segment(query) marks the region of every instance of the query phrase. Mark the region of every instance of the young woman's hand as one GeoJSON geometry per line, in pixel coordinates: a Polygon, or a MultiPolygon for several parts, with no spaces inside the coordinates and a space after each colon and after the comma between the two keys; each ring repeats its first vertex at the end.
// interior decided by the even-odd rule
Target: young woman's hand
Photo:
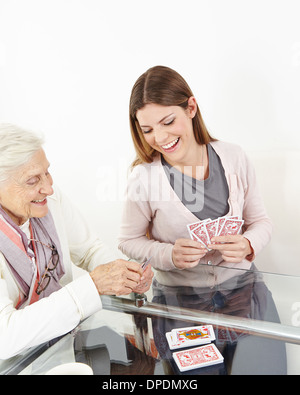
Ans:
{"type": "Polygon", "coordinates": [[[225,236],[216,236],[211,239],[212,244],[208,245],[208,249],[217,250],[222,254],[222,257],[226,262],[239,263],[244,259],[249,256],[253,255],[253,251],[250,243],[248,239],[247,239],[241,235],[229,235],[225,236]]]}
{"type": "Polygon", "coordinates": [[[173,264],[179,269],[191,268],[197,266],[201,258],[206,254],[208,250],[199,242],[189,239],[177,239],[174,245],[172,253],[173,264]]]}

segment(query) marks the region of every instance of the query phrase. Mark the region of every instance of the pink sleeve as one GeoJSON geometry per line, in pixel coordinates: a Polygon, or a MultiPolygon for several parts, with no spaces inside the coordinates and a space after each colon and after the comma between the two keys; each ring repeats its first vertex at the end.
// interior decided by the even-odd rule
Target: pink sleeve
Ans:
{"type": "Polygon", "coordinates": [[[254,167],[246,156],[246,170],[247,185],[245,191],[244,201],[243,216],[245,223],[245,231],[242,235],[249,240],[254,251],[255,256],[267,245],[271,238],[272,230],[273,226],[271,221],[267,214],[257,182],[254,167]]]}
{"type": "Polygon", "coordinates": [[[124,206],[119,238],[119,249],[128,257],[141,263],[152,256],[151,265],[155,268],[165,270],[171,270],[175,268],[172,261],[172,254],[173,244],[166,243],[152,240],[147,237],[153,216],[156,214],[152,212],[151,204],[148,199],[147,186],[140,178],[139,169],[135,169],[130,176],[127,189],[127,199],[124,206]]]}

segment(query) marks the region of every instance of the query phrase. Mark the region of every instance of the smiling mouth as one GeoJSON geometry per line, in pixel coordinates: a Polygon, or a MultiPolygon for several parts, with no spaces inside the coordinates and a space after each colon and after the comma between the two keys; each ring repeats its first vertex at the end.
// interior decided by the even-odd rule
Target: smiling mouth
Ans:
{"type": "Polygon", "coordinates": [[[42,205],[46,204],[47,203],[47,199],[46,197],[45,198],[38,200],[34,200],[30,202],[32,203],[42,205]]]}
{"type": "Polygon", "coordinates": [[[179,136],[178,138],[169,143],[165,145],[160,146],[165,150],[168,150],[172,148],[178,143],[179,139],[179,136]]]}

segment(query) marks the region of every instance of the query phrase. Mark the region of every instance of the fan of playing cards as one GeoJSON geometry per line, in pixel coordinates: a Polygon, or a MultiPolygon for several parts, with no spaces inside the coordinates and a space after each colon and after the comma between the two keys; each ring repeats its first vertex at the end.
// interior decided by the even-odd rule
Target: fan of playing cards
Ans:
{"type": "Polygon", "coordinates": [[[190,236],[192,239],[201,242],[208,250],[208,245],[211,244],[211,238],[215,236],[219,236],[234,235],[239,234],[244,223],[244,221],[237,216],[224,216],[213,220],[209,219],[202,221],[197,222],[187,225],[190,236]]]}

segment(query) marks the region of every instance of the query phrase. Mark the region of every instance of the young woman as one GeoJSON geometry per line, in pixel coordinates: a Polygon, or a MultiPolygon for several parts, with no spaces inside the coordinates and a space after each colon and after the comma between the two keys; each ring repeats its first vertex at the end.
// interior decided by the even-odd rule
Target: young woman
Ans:
{"type": "Polygon", "coordinates": [[[176,285],[209,286],[224,281],[229,274],[226,270],[216,275],[214,265],[248,269],[256,256],[270,239],[272,227],[259,193],[254,170],[247,157],[239,146],[213,139],[206,128],[194,95],[185,80],[174,70],[161,66],[151,68],[139,77],[133,87],[130,100],[130,124],[133,141],[137,155],[128,183],[128,188],[121,229],[119,249],[129,257],[141,262],[151,257],[151,264],[157,271],[156,280],[163,285],[176,285]],[[199,242],[191,239],[186,225],[211,218],[212,220],[224,216],[238,216],[244,220],[242,234],[214,237],[207,249],[199,242]]]}

